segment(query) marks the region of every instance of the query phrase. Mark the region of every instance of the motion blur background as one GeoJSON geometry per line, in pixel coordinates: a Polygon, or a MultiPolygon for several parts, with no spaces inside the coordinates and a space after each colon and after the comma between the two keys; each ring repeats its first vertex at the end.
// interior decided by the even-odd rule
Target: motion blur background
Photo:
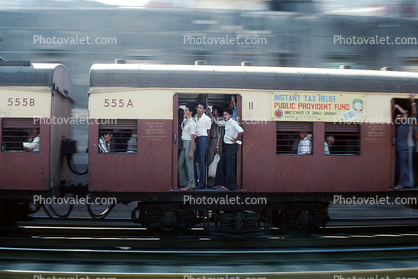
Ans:
{"type": "MultiPolygon", "coordinates": [[[[29,60],[33,62],[43,62],[62,63],[68,67],[73,84],[73,97],[76,103],[73,112],[74,117],[87,117],[89,70],[93,63],[112,63],[117,59],[123,59],[128,63],[193,64],[197,60],[206,60],[209,65],[239,65],[243,61],[251,61],[254,66],[337,68],[341,65],[347,65],[354,69],[380,69],[384,67],[401,71],[418,71],[418,23],[417,18],[418,0],[377,1],[373,0],[323,0],[319,1],[301,0],[160,0],[120,1],[110,0],[97,1],[79,0],[0,0],[0,56],[5,60],[29,60]],[[390,37],[390,42],[384,44],[349,40],[354,37],[390,37]],[[224,43],[237,36],[243,40],[248,37],[248,43],[224,43]],[[396,38],[402,38],[404,42],[394,43],[396,38]],[[335,38],[346,38],[344,44],[335,38]],[[90,43],[84,43],[87,37],[90,43]]],[[[87,144],[87,125],[74,125],[74,138],[79,141],[79,152],[83,153],[87,144]]],[[[87,157],[80,154],[83,164],[87,157]]]]}

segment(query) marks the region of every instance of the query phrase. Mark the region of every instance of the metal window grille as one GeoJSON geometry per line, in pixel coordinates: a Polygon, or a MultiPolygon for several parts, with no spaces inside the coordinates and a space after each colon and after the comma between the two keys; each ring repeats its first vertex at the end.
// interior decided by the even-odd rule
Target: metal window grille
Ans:
{"type": "MultiPolygon", "coordinates": [[[[32,118],[2,118],[2,129],[1,133],[2,141],[2,152],[13,151],[25,151],[24,144],[30,142],[35,136],[40,134],[40,126],[39,121],[32,118]]],[[[38,148],[30,151],[39,151],[39,148],[38,148]]]]}
{"type": "MultiPolygon", "coordinates": [[[[137,153],[137,120],[115,120],[114,123],[104,124],[99,124],[99,138],[105,134],[111,134],[112,136],[110,143],[110,153],[137,153]]],[[[107,120],[102,120],[101,122],[105,123],[107,120]]]]}
{"type": "Polygon", "coordinates": [[[325,123],[325,141],[329,137],[334,137],[334,142],[329,147],[330,155],[360,155],[361,146],[360,135],[360,124],[343,124],[325,123]]]}
{"type": "MultiPolygon", "coordinates": [[[[299,133],[302,131],[308,132],[308,139],[309,137],[313,144],[313,126],[311,122],[277,122],[276,141],[276,154],[280,155],[297,154],[298,146],[300,139],[299,133]]],[[[310,154],[313,154],[312,149],[310,154]]]]}

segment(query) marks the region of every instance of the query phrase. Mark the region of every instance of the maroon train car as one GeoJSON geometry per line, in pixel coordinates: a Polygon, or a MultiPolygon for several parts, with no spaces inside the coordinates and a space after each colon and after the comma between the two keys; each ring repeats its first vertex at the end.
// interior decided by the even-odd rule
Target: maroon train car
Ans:
{"type": "Polygon", "coordinates": [[[0,143],[1,147],[0,158],[0,168],[2,172],[0,179],[0,220],[2,224],[12,223],[28,213],[28,202],[34,200],[35,195],[48,195],[53,189],[71,178],[70,173],[61,153],[61,140],[71,137],[71,126],[65,119],[70,120],[73,101],[70,97],[71,87],[67,70],[63,65],[55,64],[30,63],[29,61],[0,61],[0,97],[2,101],[0,105],[0,128],[1,132],[0,143]]]}
{"type": "Polygon", "coordinates": [[[122,202],[140,201],[132,214],[134,220],[142,223],[149,228],[167,231],[192,227],[202,221],[206,231],[210,230],[209,220],[215,220],[219,231],[228,233],[260,231],[262,223],[267,230],[273,225],[307,232],[328,222],[327,207],[336,195],[351,196],[393,195],[388,191],[395,184],[395,151],[392,107],[395,102],[406,107],[410,106],[408,94],[418,87],[418,73],[360,70],[216,66],[100,64],[94,64],[90,72],[89,109],[90,113],[89,146],[89,189],[93,194],[117,197],[122,202]],[[222,192],[208,188],[185,193],[178,190],[178,158],[179,128],[178,109],[188,103],[206,102],[209,107],[228,104],[232,95],[237,101],[238,120],[244,131],[243,143],[238,152],[236,172],[238,184],[236,191],[222,192]],[[312,147],[307,154],[299,154],[300,131],[306,133],[312,147]],[[108,152],[100,152],[99,139],[105,134],[113,134],[108,152]],[[235,203],[218,202],[232,197],[235,203]]]}

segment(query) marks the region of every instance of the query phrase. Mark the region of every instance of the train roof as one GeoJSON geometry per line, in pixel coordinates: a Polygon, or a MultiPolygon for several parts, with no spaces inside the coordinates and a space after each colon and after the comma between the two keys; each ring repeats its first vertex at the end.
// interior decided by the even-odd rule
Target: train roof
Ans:
{"type": "Polygon", "coordinates": [[[418,73],[409,72],[366,70],[341,69],[298,68],[282,67],[238,66],[183,65],[110,64],[94,64],[90,70],[90,87],[121,87],[150,88],[154,87],[163,88],[219,88],[277,90],[337,91],[358,92],[373,92],[406,93],[415,92],[418,87],[418,73]]]}
{"type": "Polygon", "coordinates": [[[39,63],[31,63],[28,61],[0,61],[0,86],[17,86],[21,87],[34,86],[46,86],[58,90],[62,95],[68,96],[71,91],[71,85],[67,68],[61,64],[39,63]]]}

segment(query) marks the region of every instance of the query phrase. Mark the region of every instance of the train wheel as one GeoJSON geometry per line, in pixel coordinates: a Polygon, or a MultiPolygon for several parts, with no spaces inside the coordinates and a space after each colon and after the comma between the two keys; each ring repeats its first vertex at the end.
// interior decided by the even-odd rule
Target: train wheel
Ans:
{"type": "Polygon", "coordinates": [[[299,203],[287,204],[285,210],[281,211],[281,217],[275,220],[281,220],[282,224],[281,228],[283,232],[291,235],[294,237],[307,237],[316,232],[319,227],[324,227],[329,220],[328,211],[329,202],[323,202],[303,203],[299,203]]]}
{"type": "Polygon", "coordinates": [[[318,229],[318,227],[315,221],[314,216],[310,211],[304,210],[306,211],[299,211],[295,212],[289,211],[285,211],[285,222],[282,228],[283,232],[297,238],[304,237],[308,237],[318,229]]]}
{"type": "Polygon", "coordinates": [[[288,233],[294,237],[308,237],[318,228],[315,223],[315,221],[312,214],[308,211],[301,211],[297,216],[295,220],[290,224],[285,224],[284,226],[284,230],[287,234],[288,233]]]}
{"type": "Polygon", "coordinates": [[[146,211],[142,214],[145,214],[144,218],[148,229],[152,234],[157,236],[163,239],[169,239],[178,237],[184,234],[189,230],[191,222],[190,220],[194,219],[194,214],[192,211],[184,210],[153,210],[151,211],[146,211]]]}

